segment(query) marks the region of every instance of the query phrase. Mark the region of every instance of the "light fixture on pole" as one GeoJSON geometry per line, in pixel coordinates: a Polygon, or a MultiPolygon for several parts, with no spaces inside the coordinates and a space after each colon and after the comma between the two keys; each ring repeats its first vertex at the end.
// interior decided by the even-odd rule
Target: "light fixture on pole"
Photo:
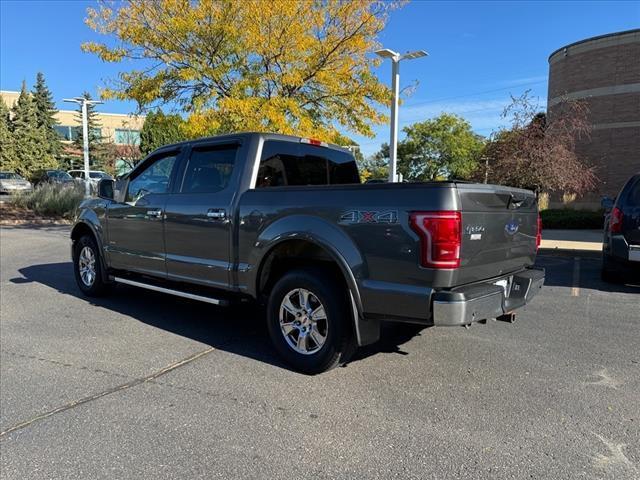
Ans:
{"type": "Polygon", "coordinates": [[[89,161],[89,148],[88,129],[87,106],[90,104],[94,105],[103,103],[102,101],[94,100],[90,100],[84,97],[75,97],[70,99],[62,99],[66,102],[75,103],[81,105],[82,117],[83,139],[84,174],[85,191],[86,197],[90,196],[90,176],[89,172],[90,168],[89,161]]]}
{"type": "Polygon", "coordinates": [[[398,115],[399,93],[399,65],[401,60],[407,59],[413,59],[423,57],[428,55],[427,51],[421,50],[414,51],[404,54],[400,54],[389,49],[383,49],[373,52],[384,59],[391,59],[392,63],[392,85],[393,97],[391,107],[390,129],[389,162],[389,182],[397,182],[396,166],[397,160],[398,115]]]}

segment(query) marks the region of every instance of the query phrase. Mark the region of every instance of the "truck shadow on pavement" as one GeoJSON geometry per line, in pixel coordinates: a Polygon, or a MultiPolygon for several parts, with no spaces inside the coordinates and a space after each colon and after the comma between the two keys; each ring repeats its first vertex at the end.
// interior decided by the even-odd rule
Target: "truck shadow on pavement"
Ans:
{"type": "Polygon", "coordinates": [[[620,283],[611,283],[605,282],[600,278],[601,262],[600,254],[588,255],[547,252],[538,254],[535,266],[544,267],[546,271],[545,286],[555,286],[607,292],[628,293],[640,293],[640,275],[636,278],[621,278],[620,283]]]}
{"type": "MultiPolygon", "coordinates": [[[[282,362],[271,345],[264,319],[264,314],[258,306],[250,304],[242,304],[225,308],[119,284],[113,294],[97,298],[85,297],[75,283],[71,261],[28,266],[18,270],[22,276],[9,280],[15,284],[41,283],[63,294],[72,296],[86,302],[132,318],[140,322],[213,347],[217,349],[246,357],[289,370],[288,366],[282,362]]],[[[408,325],[384,325],[380,342],[358,349],[349,364],[380,353],[391,353],[406,354],[399,347],[419,334],[423,327],[408,325]]],[[[88,310],[84,309],[77,314],[86,316],[88,310]]]]}

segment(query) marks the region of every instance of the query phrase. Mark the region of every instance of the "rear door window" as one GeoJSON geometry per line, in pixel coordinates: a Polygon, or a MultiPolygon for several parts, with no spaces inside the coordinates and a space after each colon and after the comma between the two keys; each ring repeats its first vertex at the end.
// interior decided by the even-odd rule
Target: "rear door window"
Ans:
{"type": "Polygon", "coordinates": [[[185,171],[181,191],[183,193],[214,193],[223,190],[228,186],[234,167],[236,157],[237,145],[221,145],[223,146],[199,147],[194,147],[191,152],[185,171]]]}
{"type": "Polygon", "coordinates": [[[346,184],[360,183],[358,171],[353,157],[346,152],[307,144],[282,141],[271,140],[264,143],[256,184],[256,188],[283,186],[346,184]]]}

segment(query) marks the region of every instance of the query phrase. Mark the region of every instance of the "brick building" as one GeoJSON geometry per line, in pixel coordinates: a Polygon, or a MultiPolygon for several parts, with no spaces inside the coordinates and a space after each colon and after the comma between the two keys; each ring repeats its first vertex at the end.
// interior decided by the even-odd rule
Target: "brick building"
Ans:
{"type": "Polygon", "coordinates": [[[551,120],[555,110],[564,99],[585,101],[589,109],[589,118],[592,128],[591,139],[578,139],[577,149],[582,158],[597,168],[597,175],[600,180],[597,191],[577,200],[573,206],[580,208],[598,207],[601,195],[614,196],[633,173],[640,171],[640,29],[589,38],[563,47],[552,53],[549,58],[548,115],[551,120]]]}

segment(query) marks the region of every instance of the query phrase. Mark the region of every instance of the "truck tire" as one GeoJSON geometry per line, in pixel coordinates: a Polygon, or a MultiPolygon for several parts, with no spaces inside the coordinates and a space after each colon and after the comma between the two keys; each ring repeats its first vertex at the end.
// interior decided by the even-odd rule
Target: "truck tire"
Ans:
{"type": "Polygon", "coordinates": [[[610,264],[611,262],[604,253],[602,257],[601,276],[601,280],[607,283],[618,284],[623,282],[619,273],[617,274],[613,271],[610,264]]]}
{"type": "Polygon", "coordinates": [[[86,296],[93,297],[100,296],[106,293],[110,285],[103,281],[102,263],[96,241],[91,235],[84,235],[74,243],[73,254],[73,264],[74,272],[77,284],[80,289],[86,296]]]}
{"type": "Polygon", "coordinates": [[[283,359],[296,370],[308,374],[317,374],[328,370],[346,362],[355,350],[355,342],[347,293],[333,275],[321,269],[311,268],[302,270],[295,270],[285,274],[275,285],[270,293],[267,309],[268,331],[275,348],[283,359]]]}

